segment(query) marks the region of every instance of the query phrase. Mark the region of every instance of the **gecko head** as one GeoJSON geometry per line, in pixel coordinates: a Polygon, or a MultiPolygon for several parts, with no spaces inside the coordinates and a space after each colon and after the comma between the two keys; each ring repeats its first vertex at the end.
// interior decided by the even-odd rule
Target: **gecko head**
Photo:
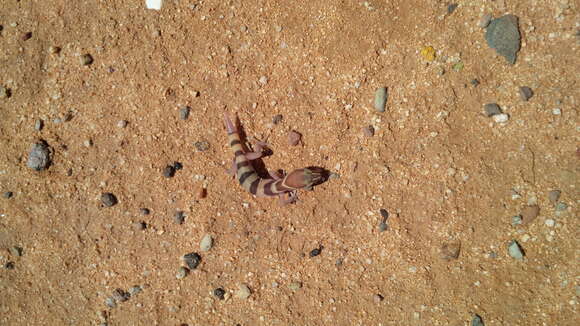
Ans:
{"type": "Polygon", "coordinates": [[[294,189],[303,189],[312,190],[312,187],[321,183],[325,181],[328,173],[323,168],[317,167],[307,167],[309,168],[299,169],[295,170],[286,176],[284,183],[284,186],[294,189]]]}

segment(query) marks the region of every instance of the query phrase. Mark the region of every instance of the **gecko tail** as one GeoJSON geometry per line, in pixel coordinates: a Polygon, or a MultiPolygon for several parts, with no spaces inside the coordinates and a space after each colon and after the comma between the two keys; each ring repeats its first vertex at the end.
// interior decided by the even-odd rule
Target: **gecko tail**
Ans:
{"type": "Polygon", "coordinates": [[[235,126],[229,117],[227,113],[224,113],[224,121],[228,135],[236,132],[237,130],[235,126]]]}

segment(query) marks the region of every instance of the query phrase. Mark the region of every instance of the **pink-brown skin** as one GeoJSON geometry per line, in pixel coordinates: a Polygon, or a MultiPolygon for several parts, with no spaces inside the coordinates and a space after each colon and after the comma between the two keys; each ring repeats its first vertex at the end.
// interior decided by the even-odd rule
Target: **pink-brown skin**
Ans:
{"type": "Polygon", "coordinates": [[[250,161],[262,157],[262,149],[268,145],[263,142],[257,142],[254,152],[246,152],[243,147],[240,138],[239,132],[234,124],[226,113],[224,113],[224,121],[230,146],[234,155],[233,165],[229,173],[235,175],[242,187],[251,193],[259,197],[266,196],[279,196],[281,204],[294,203],[297,199],[297,189],[310,189],[322,180],[324,170],[320,168],[307,168],[295,170],[284,177],[275,172],[269,171],[270,178],[262,178],[258,176],[250,161]],[[286,199],[282,198],[286,195],[290,196],[286,199]]]}

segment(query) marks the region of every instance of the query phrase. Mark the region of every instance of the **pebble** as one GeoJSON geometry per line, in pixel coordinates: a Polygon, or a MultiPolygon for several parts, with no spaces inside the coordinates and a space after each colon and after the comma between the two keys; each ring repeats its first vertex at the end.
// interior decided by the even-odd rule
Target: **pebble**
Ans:
{"type": "Polygon", "coordinates": [[[56,54],[60,52],[61,50],[61,48],[56,46],[50,46],[48,50],[50,54],[56,54]]]}
{"type": "Polygon", "coordinates": [[[375,93],[374,104],[374,108],[379,112],[385,112],[386,104],[386,103],[388,99],[388,89],[385,87],[381,87],[383,88],[378,88],[375,93]]]}
{"type": "Polygon", "coordinates": [[[207,151],[210,147],[209,143],[206,141],[199,141],[194,143],[194,146],[198,151],[202,152],[207,151]]]}
{"type": "Polygon", "coordinates": [[[180,108],[179,113],[180,119],[183,120],[187,120],[190,114],[191,108],[187,106],[180,108]]]}
{"type": "Polygon", "coordinates": [[[145,230],[147,228],[147,224],[143,221],[138,221],[140,222],[135,222],[133,225],[135,230],[140,231],[145,230]]]}
{"type": "Polygon", "coordinates": [[[10,98],[11,94],[11,90],[2,86],[0,86],[0,99],[9,98],[10,98]]]}
{"type": "Polygon", "coordinates": [[[556,208],[555,206],[556,211],[563,211],[567,210],[568,206],[566,203],[560,202],[556,205],[556,208]]]}
{"type": "Polygon", "coordinates": [[[480,84],[479,80],[474,78],[474,80],[473,78],[470,82],[472,86],[476,87],[480,84]]]}
{"type": "Polygon", "coordinates": [[[213,239],[211,235],[210,234],[206,234],[202,239],[200,243],[200,249],[202,252],[206,252],[210,250],[212,248],[213,244],[213,239]]]}
{"type": "Polygon", "coordinates": [[[89,54],[85,54],[80,56],[80,60],[81,64],[87,66],[92,64],[94,60],[92,56],[89,54]]]}
{"type": "Polygon", "coordinates": [[[365,136],[369,137],[373,137],[375,133],[375,130],[373,126],[372,125],[366,126],[368,127],[363,128],[363,132],[365,136]]]}
{"type": "Polygon", "coordinates": [[[183,211],[178,211],[174,214],[173,218],[175,223],[177,224],[181,224],[183,223],[185,219],[185,215],[183,211]]]}
{"type": "Polygon", "coordinates": [[[91,147],[93,144],[92,140],[90,139],[86,140],[83,143],[84,146],[87,147],[91,147]]]}
{"type": "Polygon", "coordinates": [[[492,116],[492,120],[493,119],[495,123],[504,123],[508,121],[509,120],[509,116],[507,114],[501,113],[503,114],[499,114],[492,116]]]}
{"type": "Polygon", "coordinates": [[[44,124],[42,120],[41,119],[37,119],[35,122],[34,129],[37,131],[41,131],[43,127],[44,124]]]}
{"type": "Polygon", "coordinates": [[[379,211],[381,216],[383,219],[383,221],[386,221],[388,219],[389,215],[388,211],[385,209],[381,208],[379,211]]]}
{"type": "Polygon", "coordinates": [[[440,255],[441,259],[448,261],[458,259],[458,258],[460,254],[461,247],[460,243],[446,243],[441,246],[440,251],[440,255]]]}
{"type": "Polygon", "coordinates": [[[140,210],[140,214],[145,216],[150,214],[150,210],[147,208],[141,208],[140,210]]]}
{"type": "Polygon", "coordinates": [[[13,192],[9,191],[5,192],[4,192],[2,196],[3,198],[8,199],[12,198],[13,196],[13,192]]]}
{"type": "Polygon", "coordinates": [[[288,133],[288,142],[290,146],[295,146],[299,144],[301,140],[302,135],[299,133],[293,130],[288,133]]]}
{"type": "Polygon", "coordinates": [[[173,166],[176,171],[183,169],[183,165],[179,162],[178,163],[177,161],[173,163],[173,166]]]}
{"type": "Polygon", "coordinates": [[[560,198],[561,194],[561,191],[559,190],[553,190],[548,193],[548,197],[549,201],[553,204],[557,203],[560,198]]]}
{"type": "Polygon", "coordinates": [[[311,257],[315,257],[321,254],[322,248],[321,246],[320,248],[316,248],[310,251],[309,256],[311,257]]]}
{"type": "Polygon", "coordinates": [[[121,128],[125,128],[127,126],[128,122],[125,120],[120,120],[119,122],[118,120],[117,127],[121,128]]]}
{"type": "Polygon", "coordinates": [[[13,256],[21,257],[23,253],[23,247],[13,246],[9,248],[10,255],[11,254],[13,256]]]}
{"type": "Polygon", "coordinates": [[[240,284],[238,285],[238,289],[235,293],[235,296],[240,299],[246,299],[251,295],[251,291],[249,287],[245,284],[240,284]]]}
{"type": "Polygon", "coordinates": [[[484,105],[484,111],[487,117],[491,117],[502,113],[502,111],[498,104],[494,103],[489,103],[484,105]]]}
{"type": "Polygon", "coordinates": [[[512,223],[511,221],[512,226],[521,225],[522,223],[522,216],[520,215],[514,215],[516,216],[512,216],[512,223]]]}
{"type": "Polygon", "coordinates": [[[293,291],[296,291],[300,289],[301,287],[302,289],[302,283],[298,282],[292,282],[288,284],[288,288],[293,291]]]}
{"type": "Polygon", "coordinates": [[[183,259],[186,264],[189,268],[190,270],[194,270],[198,267],[201,262],[202,258],[201,257],[198,253],[193,252],[183,256],[183,259]]]}
{"type": "Polygon", "coordinates": [[[49,167],[51,162],[50,157],[50,150],[48,145],[45,141],[41,140],[33,145],[30,150],[27,163],[27,166],[37,171],[43,170],[49,167]]]}
{"type": "Polygon", "coordinates": [[[112,298],[117,302],[124,302],[128,300],[130,298],[130,294],[121,289],[118,288],[114,290],[112,294],[112,298]]]}
{"type": "Polygon", "coordinates": [[[177,279],[182,279],[186,277],[189,273],[189,269],[183,266],[179,268],[177,273],[176,276],[177,279]]]}
{"type": "Polygon", "coordinates": [[[373,296],[373,300],[375,303],[379,303],[383,301],[384,299],[384,297],[380,294],[376,294],[373,296]]]}
{"type": "Polygon", "coordinates": [[[426,61],[430,62],[435,60],[436,54],[436,50],[431,46],[426,46],[420,50],[420,54],[426,61]]]}
{"type": "Polygon", "coordinates": [[[533,96],[533,92],[530,87],[525,86],[521,86],[520,88],[519,86],[519,92],[520,96],[523,101],[527,101],[533,96]]]}
{"type": "Polygon", "coordinates": [[[511,257],[516,259],[519,260],[523,260],[523,258],[525,255],[522,249],[516,240],[512,240],[508,245],[508,252],[511,257]]]}
{"type": "Polygon", "coordinates": [[[483,15],[478,23],[478,26],[481,28],[486,28],[490,23],[493,18],[494,17],[490,14],[488,13],[483,15]]]}
{"type": "Polygon", "coordinates": [[[220,300],[224,300],[225,298],[225,290],[222,288],[216,288],[213,292],[214,296],[215,296],[220,300]]]}
{"type": "Polygon", "coordinates": [[[554,227],[555,223],[556,222],[552,219],[546,219],[548,220],[544,220],[546,221],[544,222],[546,226],[550,227],[554,227]]]}
{"type": "Polygon", "coordinates": [[[521,215],[523,224],[528,224],[531,222],[539,215],[540,209],[538,205],[528,205],[522,209],[521,215]]]}
{"type": "Polygon", "coordinates": [[[483,320],[478,314],[474,315],[471,322],[471,326],[485,326],[483,320]]]}
{"type": "Polygon", "coordinates": [[[107,207],[111,207],[117,204],[118,202],[118,201],[115,195],[111,193],[103,193],[101,196],[101,201],[103,204],[103,205],[107,207]]]}
{"type": "Polygon", "coordinates": [[[458,5],[457,3],[452,3],[447,6],[447,13],[450,14],[451,14],[457,9],[458,5]]]}
{"type": "Polygon", "coordinates": [[[33,34],[32,32],[27,32],[22,35],[22,40],[25,41],[30,40],[28,39],[32,38],[33,34]]]}
{"type": "Polygon", "coordinates": [[[280,114],[276,115],[275,115],[272,120],[273,124],[278,124],[283,120],[283,116],[280,114]]]}
{"type": "Polygon", "coordinates": [[[143,290],[143,287],[136,285],[138,286],[134,286],[129,289],[128,292],[130,296],[134,296],[139,293],[143,290]]]}
{"type": "Polygon", "coordinates": [[[492,20],[486,30],[485,37],[489,47],[495,49],[498,54],[504,57],[511,65],[515,64],[517,53],[520,48],[520,34],[518,24],[518,18],[513,15],[509,14],[492,20]]]}
{"type": "Polygon", "coordinates": [[[268,78],[266,76],[262,76],[261,78],[260,76],[259,82],[260,84],[265,85],[268,83],[268,78]]]}
{"type": "Polygon", "coordinates": [[[116,300],[111,297],[109,297],[105,299],[105,305],[111,308],[115,308],[117,306],[115,301],[116,300]]]}
{"type": "Polygon", "coordinates": [[[170,178],[174,176],[176,171],[175,170],[174,166],[170,165],[168,165],[164,168],[163,172],[163,176],[167,178],[170,178]]]}
{"type": "Polygon", "coordinates": [[[559,108],[555,108],[553,109],[552,110],[552,114],[555,115],[561,115],[561,109],[559,108]]]}
{"type": "Polygon", "coordinates": [[[388,230],[389,228],[388,224],[384,221],[379,224],[379,232],[384,232],[388,230]]]}

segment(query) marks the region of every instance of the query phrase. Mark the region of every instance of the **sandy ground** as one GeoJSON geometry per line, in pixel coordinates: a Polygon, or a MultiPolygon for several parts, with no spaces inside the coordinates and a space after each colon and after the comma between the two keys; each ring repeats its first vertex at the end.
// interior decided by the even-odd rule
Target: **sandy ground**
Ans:
{"type": "Polygon", "coordinates": [[[488,325],[578,325],[579,288],[578,155],[579,46],[579,4],[577,0],[539,1],[458,1],[459,7],[448,15],[447,2],[431,0],[355,1],[166,1],[162,11],[145,10],[143,1],[3,0],[0,6],[0,85],[11,92],[0,100],[0,193],[13,192],[0,198],[0,325],[470,325],[475,313],[488,325]],[[276,199],[254,198],[225,174],[232,156],[221,119],[223,112],[237,113],[250,139],[267,139],[274,153],[262,161],[268,168],[289,170],[317,164],[339,175],[311,191],[301,191],[298,204],[280,207],[276,199]],[[513,67],[488,47],[478,23],[485,13],[518,15],[523,44],[513,67]],[[41,138],[53,149],[52,166],[39,173],[27,167],[28,149],[41,138]],[[176,278],[183,254],[199,252],[203,259],[198,268],[182,279],[176,278]],[[144,290],[112,309],[104,304],[116,288],[126,291],[137,284],[144,290]],[[539,205],[540,215],[527,225],[512,225],[512,218],[527,205],[539,205]],[[499,125],[483,114],[483,104],[497,102],[511,119],[499,125]],[[375,111],[372,103],[376,88],[389,87],[388,108],[383,114],[375,111]],[[509,241],[516,239],[526,254],[521,262],[507,255],[509,241]],[[303,146],[289,147],[286,134],[293,129],[303,134],[303,146]],[[176,160],[184,165],[173,178],[164,178],[162,170],[176,160]],[[212,234],[215,245],[206,253],[198,248],[203,235],[212,234]],[[112,192],[120,203],[111,207],[102,206],[101,193],[112,192]],[[418,52],[427,45],[438,51],[436,59],[429,63],[418,52]],[[459,258],[442,259],[441,247],[460,248],[459,258]],[[526,85],[536,94],[526,103],[519,97],[518,87],[526,85]],[[246,284],[253,293],[245,300],[235,296],[239,284],[246,284]],[[381,207],[389,212],[388,230],[380,233],[381,207]],[[172,215],[181,209],[187,215],[183,224],[176,224],[172,215]],[[179,107],[191,106],[189,120],[180,120],[179,107]],[[549,202],[548,191],[561,190],[559,202],[549,202]],[[209,142],[207,151],[197,151],[194,142],[209,142]],[[224,301],[212,294],[220,286],[226,292],[224,301]],[[84,53],[93,56],[90,66],[80,63],[84,53]],[[375,136],[364,136],[363,127],[374,126],[375,136]],[[323,246],[320,255],[310,258],[310,250],[323,246]],[[45,122],[41,132],[34,129],[37,118],[45,122]],[[284,117],[278,125],[271,122],[277,113],[284,117]],[[465,66],[460,72],[451,68],[460,61],[465,66]],[[142,231],[134,225],[142,220],[148,227],[142,231]],[[151,215],[140,215],[143,207],[151,209],[151,215]],[[116,126],[121,119],[129,122],[125,128],[116,126]]]}

